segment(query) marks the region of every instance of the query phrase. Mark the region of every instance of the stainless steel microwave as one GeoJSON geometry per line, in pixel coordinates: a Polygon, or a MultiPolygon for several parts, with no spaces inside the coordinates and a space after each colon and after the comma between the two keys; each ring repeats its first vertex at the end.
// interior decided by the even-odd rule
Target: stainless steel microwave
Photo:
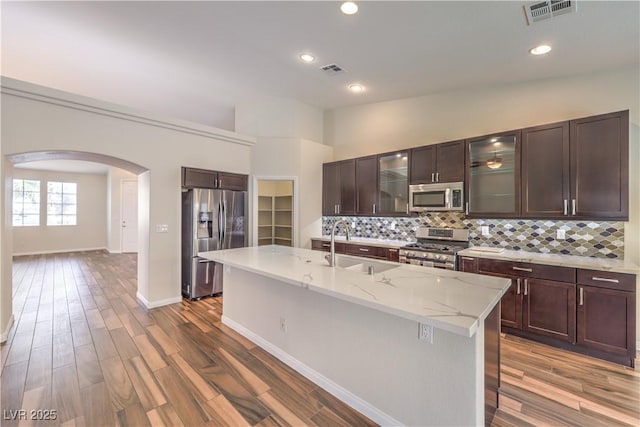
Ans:
{"type": "Polygon", "coordinates": [[[441,183],[409,185],[409,207],[412,212],[435,211],[462,211],[464,202],[463,192],[464,182],[454,182],[450,183],[441,183]]]}

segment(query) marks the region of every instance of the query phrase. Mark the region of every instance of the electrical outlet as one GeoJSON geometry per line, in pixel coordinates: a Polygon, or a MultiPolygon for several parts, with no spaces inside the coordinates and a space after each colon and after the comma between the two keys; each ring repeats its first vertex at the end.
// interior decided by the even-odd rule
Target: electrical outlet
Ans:
{"type": "Polygon", "coordinates": [[[389,230],[395,230],[396,224],[395,222],[391,222],[389,226],[388,227],[389,230]]]}
{"type": "Polygon", "coordinates": [[[425,341],[430,344],[433,344],[433,338],[434,330],[433,326],[420,323],[419,324],[419,340],[424,341],[425,341]]]}
{"type": "Polygon", "coordinates": [[[559,229],[557,230],[557,234],[556,236],[557,240],[564,240],[566,238],[565,231],[564,229],[559,229]]]}
{"type": "Polygon", "coordinates": [[[481,232],[482,236],[490,236],[489,227],[490,226],[481,226],[481,232]]]}
{"type": "Polygon", "coordinates": [[[280,328],[281,332],[286,333],[286,319],[282,317],[280,319],[280,328]]]}

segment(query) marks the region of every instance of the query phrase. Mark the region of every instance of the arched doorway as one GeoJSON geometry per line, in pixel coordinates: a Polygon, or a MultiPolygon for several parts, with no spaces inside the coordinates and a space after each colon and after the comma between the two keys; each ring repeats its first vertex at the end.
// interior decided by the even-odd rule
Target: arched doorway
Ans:
{"type": "MultiPolygon", "coordinates": [[[[143,242],[149,242],[149,206],[150,188],[149,171],[146,167],[120,158],[96,153],[76,151],[50,150],[50,151],[27,152],[8,155],[2,160],[7,170],[3,175],[5,189],[10,189],[12,185],[13,166],[25,163],[55,160],[73,160],[98,163],[121,169],[138,176],[138,199],[140,207],[138,211],[138,239],[141,243],[138,250],[137,275],[137,284],[138,290],[148,288],[149,266],[149,245],[143,242]]],[[[13,322],[12,303],[12,256],[13,236],[11,223],[8,219],[12,217],[12,199],[10,190],[5,192],[3,219],[5,217],[2,236],[2,278],[0,286],[0,291],[3,319],[10,313],[10,319],[1,332],[0,343],[5,340],[13,322]]]]}

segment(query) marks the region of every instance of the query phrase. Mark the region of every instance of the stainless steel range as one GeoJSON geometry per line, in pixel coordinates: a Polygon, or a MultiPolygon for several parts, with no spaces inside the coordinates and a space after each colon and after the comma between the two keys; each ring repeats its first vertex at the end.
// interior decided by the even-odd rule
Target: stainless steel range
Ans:
{"type": "Polygon", "coordinates": [[[457,264],[457,252],[469,246],[469,233],[467,229],[440,228],[420,227],[416,232],[417,242],[400,248],[399,253],[399,262],[409,264],[456,270],[457,264]]]}

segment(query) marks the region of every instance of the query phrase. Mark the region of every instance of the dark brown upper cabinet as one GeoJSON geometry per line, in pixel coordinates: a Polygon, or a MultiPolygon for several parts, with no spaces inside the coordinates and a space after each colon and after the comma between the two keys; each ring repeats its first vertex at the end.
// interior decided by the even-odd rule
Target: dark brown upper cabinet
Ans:
{"type": "Polygon", "coordinates": [[[351,215],[355,214],[355,159],[341,161],[323,164],[323,215],[351,215]]]}
{"type": "Polygon", "coordinates": [[[628,110],[564,122],[522,129],[522,199],[521,218],[531,218],[628,220],[628,110]]]}
{"type": "Polygon", "coordinates": [[[182,167],[182,187],[187,188],[199,188],[222,189],[241,191],[247,191],[248,187],[248,176],[246,175],[193,168],[182,167]]]}
{"type": "Polygon", "coordinates": [[[520,215],[520,174],[521,130],[515,130],[466,140],[466,168],[465,191],[466,197],[465,212],[468,217],[477,218],[514,218],[520,215]]]}
{"type": "Polygon", "coordinates": [[[396,215],[398,216],[409,215],[409,201],[408,196],[409,174],[409,150],[381,154],[377,156],[378,164],[377,170],[378,174],[378,187],[377,197],[378,205],[376,210],[377,214],[386,215],[396,215]]]}
{"type": "Polygon", "coordinates": [[[557,218],[569,215],[570,187],[569,121],[551,124],[527,128],[522,130],[522,167],[521,171],[522,189],[522,203],[521,216],[525,218],[557,218]]]}
{"type": "Polygon", "coordinates": [[[372,215],[377,213],[377,156],[374,155],[355,159],[356,181],[356,215],[372,215]]]}
{"type": "Polygon", "coordinates": [[[465,172],[464,163],[465,159],[464,148],[464,141],[461,140],[415,148],[411,150],[411,169],[410,184],[420,184],[440,182],[456,182],[463,181],[465,172]]]}
{"type": "Polygon", "coordinates": [[[629,111],[618,112],[579,119],[570,121],[570,151],[571,187],[570,215],[577,219],[591,219],[628,220],[628,175],[629,111]]]}

